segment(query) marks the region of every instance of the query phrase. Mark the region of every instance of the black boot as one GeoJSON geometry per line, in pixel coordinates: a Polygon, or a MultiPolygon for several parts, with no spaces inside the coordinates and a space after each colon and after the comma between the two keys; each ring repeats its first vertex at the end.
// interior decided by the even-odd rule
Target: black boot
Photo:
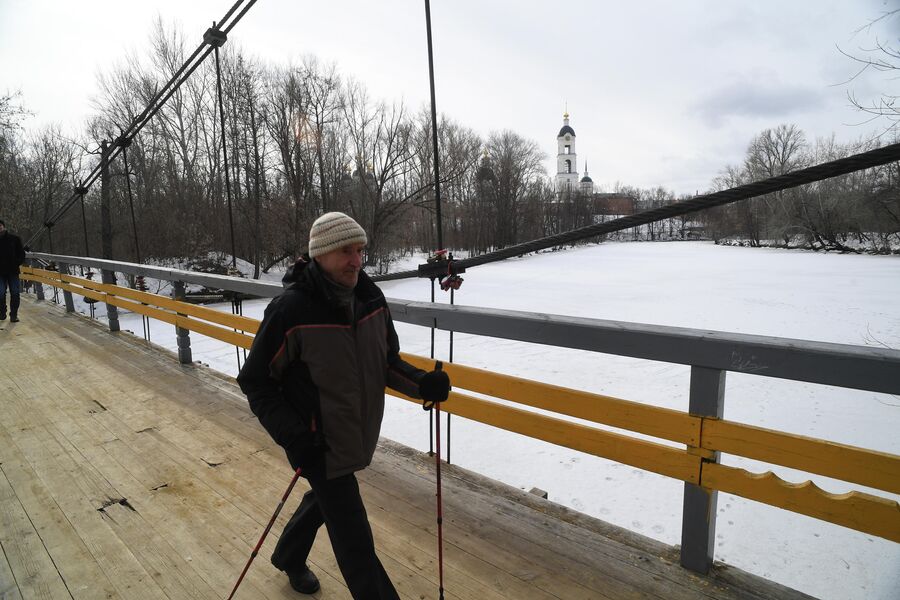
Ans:
{"type": "Polygon", "coordinates": [[[320,589],[320,584],[318,578],[310,569],[306,568],[304,571],[296,572],[287,572],[292,589],[303,594],[313,594],[320,589]]]}
{"type": "MultiPolygon", "coordinates": [[[[10,311],[10,322],[18,322],[17,314],[20,304],[20,294],[11,294],[10,311]]],[[[5,318],[5,306],[2,312],[5,318]]]]}

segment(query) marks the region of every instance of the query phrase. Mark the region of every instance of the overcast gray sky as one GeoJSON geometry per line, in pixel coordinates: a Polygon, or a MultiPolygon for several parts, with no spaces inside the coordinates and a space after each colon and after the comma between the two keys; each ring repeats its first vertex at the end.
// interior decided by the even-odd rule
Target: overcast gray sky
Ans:
{"type": "MultiPolygon", "coordinates": [[[[547,168],[555,172],[555,141],[566,102],[576,134],[579,171],[587,160],[593,180],[608,191],[617,182],[645,187],[662,185],[682,194],[705,189],[723,166],[740,162],[751,137],[763,129],[787,122],[799,125],[810,139],[834,133],[839,141],[850,141],[871,133],[876,125],[857,125],[864,118],[849,106],[847,91],[853,89],[864,99],[881,90],[896,93],[897,82],[875,73],[841,86],[858,68],[838,52],[837,45],[850,52],[872,45],[876,33],[885,41],[897,42],[900,17],[869,30],[857,31],[898,4],[898,0],[844,0],[729,2],[713,1],[647,2],[432,0],[432,12],[438,109],[482,134],[508,128],[539,142],[548,155],[547,168]]],[[[232,0],[0,0],[0,91],[21,91],[25,105],[37,114],[25,124],[28,128],[55,121],[75,132],[91,110],[90,97],[96,93],[96,73],[110,70],[126,52],[145,49],[154,16],[181,26],[192,42],[230,7],[232,0]]],[[[229,42],[264,60],[286,64],[310,53],[337,64],[340,71],[365,82],[375,98],[402,99],[414,110],[429,100],[423,0],[404,0],[304,2],[293,0],[260,0],[232,32],[229,42]]]]}

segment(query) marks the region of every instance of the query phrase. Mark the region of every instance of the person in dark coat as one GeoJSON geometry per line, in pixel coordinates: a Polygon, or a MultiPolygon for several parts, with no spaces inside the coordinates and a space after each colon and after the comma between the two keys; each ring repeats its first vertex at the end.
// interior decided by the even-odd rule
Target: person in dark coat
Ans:
{"type": "Polygon", "coordinates": [[[385,385],[416,398],[433,402],[446,400],[451,387],[448,376],[442,371],[425,372],[400,359],[398,337],[383,293],[361,269],[367,237],[361,225],[344,213],[330,212],[317,219],[310,230],[309,251],[284,276],[285,291],[270,302],[238,379],[253,412],[270,435],[284,449],[291,466],[309,481],[310,489],[283,531],[270,561],[288,575],[292,588],[308,595],[321,588],[317,578],[309,569],[306,561],[320,526],[325,524],[337,562],[354,600],[398,599],[397,592],[376,554],[372,533],[355,475],[370,464],[378,441],[384,409],[385,385]]]}
{"type": "Polygon", "coordinates": [[[11,322],[18,322],[18,311],[20,304],[20,296],[21,286],[19,276],[19,268],[25,260],[25,252],[20,238],[7,230],[4,221],[0,220],[0,321],[5,320],[7,316],[7,309],[6,294],[8,288],[10,297],[9,314],[11,322]]]}

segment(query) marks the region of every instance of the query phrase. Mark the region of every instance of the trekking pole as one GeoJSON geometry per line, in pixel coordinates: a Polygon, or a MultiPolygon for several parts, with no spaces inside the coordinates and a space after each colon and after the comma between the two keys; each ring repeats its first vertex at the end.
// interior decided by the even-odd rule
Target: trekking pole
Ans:
{"type": "MultiPolygon", "coordinates": [[[[443,575],[443,560],[442,517],[442,495],[441,472],[441,453],[440,430],[440,402],[434,402],[435,414],[436,479],[437,495],[437,516],[438,538],[439,580],[439,600],[444,600],[443,575]]],[[[435,366],[436,370],[442,370],[442,365],[441,361],[437,361],[435,366]]]]}
{"type": "Polygon", "coordinates": [[[248,561],[245,566],[233,588],[227,600],[232,600],[236,592],[251,564],[257,555],[266,537],[283,507],[298,479],[301,473],[301,468],[297,468],[293,477],[274,513],[269,521],[256,546],[253,550],[248,561]]]}

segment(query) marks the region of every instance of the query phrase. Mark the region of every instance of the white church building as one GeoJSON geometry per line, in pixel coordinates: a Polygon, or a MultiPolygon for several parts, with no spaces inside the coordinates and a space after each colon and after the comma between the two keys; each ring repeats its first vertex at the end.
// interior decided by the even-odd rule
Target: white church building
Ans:
{"type": "Polygon", "coordinates": [[[589,195],[593,193],[593,181],[588,174],[586,163],[584,176],[579,178],[576,147],[576,133],[569,123],[569,115],[567,111],[563,114],[563,125],[559,132],[557,137],[558,151],[557,162],[556,189],[559,194],[579,192],[589,195]]]}

